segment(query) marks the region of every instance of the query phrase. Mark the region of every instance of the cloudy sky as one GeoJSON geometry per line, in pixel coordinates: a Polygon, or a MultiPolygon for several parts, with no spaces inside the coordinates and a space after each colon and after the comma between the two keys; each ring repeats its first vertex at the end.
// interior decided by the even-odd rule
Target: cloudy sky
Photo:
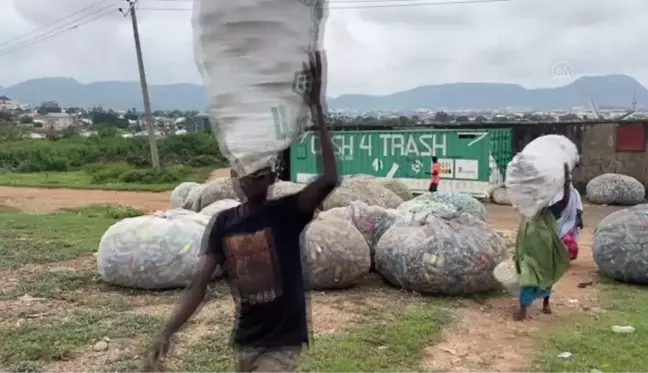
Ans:
{"type": "MultiPolygon", "coordinates": [[[[570,78],[593,74],[624,73],[633,76],[648,87],[648,44],[645,40],[648,30],[648,0],[518,0],[477,4],[428,5],[442,0],[331,0],[325,40],[329,61],[329,94],[358,93],[380,94],[411,88],[419,85],[452,82],[511,82],[530,87],[562,85],[570,78]]],[[[116,80],[136,80],[138,76],[130,21],[119,14],[117,8],[125,4],[122,0],[69,0],[0,0],[0,85],[7,86],[32,78],[52,76],[72,77],[81,82],[116,80]],[[43,27],[87,7],[83,11],[49,28],[43,27]],[[78,24],[78,27],[45,40],[44,38],[78,24]],[[91,20],[108,12],[107,16],[91,20]]],[[[151,10],[163,8],[190,9],[192,2],[184,0],[139,0],[140,31],[149,83],[201,82],[193,60],[190,11],[151,10]]]]}

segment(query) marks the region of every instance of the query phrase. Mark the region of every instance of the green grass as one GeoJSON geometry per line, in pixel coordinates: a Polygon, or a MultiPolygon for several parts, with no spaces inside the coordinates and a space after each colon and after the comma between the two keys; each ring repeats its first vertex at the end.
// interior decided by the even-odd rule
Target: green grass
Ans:
{"type": "Polygon", "coordinates": [[[63,299],[63,294],[69,292],[96,284],[98,280],[96,272],[92,270],[80,271],[51,271],[45,270],[34,275],[23,278],[10,292],[5,292],[1,298],[13,298],[25,294],[39,298],[63,299]]]}
{"type": "Polygon", "coordinates": [[[107,228],[121,218],[141,214],[132,208],[96,205],[84,208],[57,212],[45,215],[36,215],[11,212],[0,212],[0,230],[3,236],[0,242],[0,269],[15,268],[30,264],[40,264],[73,259],[96,251],[100,240],[107,228]]]}
{"type": "Polygon", "coordinates": [[[648,301],[648,290],[637,286],[614,283],[605,283],[601,291],[601,311],[591,312],[589,317],[570,326],[543,332],[539,334],[543,349],[536,367],[537,371],[557,372],[570,371],[588,372],[594,369],[605,372],[626,371],[644,371],[648,366],[648,301]],[[610,329],[615,325],[631,325],[637,330],[632,334],[615,333],[610,329]],[[572,352],[571,359],[561,359],[556,356],[562,352],[572,352]]]}
{"type": "MultiPolygon", "coordinates": [[[[447,314],[436,305],[425,301],[414,301],[417,302],[395,314],[370,314],[360,323],[343,333],[316,337],[311,346],[302,356],[299,370],[303,372],[361,372],[396,371],[400,372],[419,371],[424,348],[437,339],[442,327],[448,320],[447,314]]],[[[229,345],[230,329],[222,325],[183,354],[179,371],[232,371],[234,364],[234,354],[229,345]]]]}
{"type": "MultiPolygon", "coordinates": [[[[12,172],[0,173],[0,186],[24,187],[53,188],[84,189],[103,190],[132,191],[139,191],[162,192],[172,190],[178,183],[151,184],[115,182],[97,184],[92,182],[92,177],[86,172],[82,170],[76,171],[32,173],[16,173],[12,172]]],[[[211,169],[203,168],[193,169],[189,176],[183,181],[190,181],[203,182],[208,179],[211,169]]]]}
{"type": "Polygon", "coordinates": [[[0,363],[8,367],[10,371],[38,371],[48,362],[72,359],[82,348],[104,337],[112,339],[121,338],[131,338],[143,335],[151,335],[160,329],[162,319],[153,316],[99,311],[85,311],[75,313],[65,319],[50,323],[46,323],[35,320],[27,320],[19,327],[2,327],[0,333],[0,363]]]}

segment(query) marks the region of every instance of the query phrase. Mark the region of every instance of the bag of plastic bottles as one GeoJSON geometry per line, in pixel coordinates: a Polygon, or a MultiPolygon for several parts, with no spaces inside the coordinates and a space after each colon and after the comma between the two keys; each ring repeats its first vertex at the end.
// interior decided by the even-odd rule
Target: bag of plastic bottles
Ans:
{"type": "Polygon", "coordinates": [[[303,134],[309,115],[309,109],[304,99],[309,80],[303,65],[308,61],[308,51],[321,49],[327,10],[324,5],[325,0],[238,0],[234,1],[216,0],[195,0],[193,10],[193,20],[195,59],[206,89],[210,121],[221,151],[240,175],[248,174],[275,162],[278,153],[287,148],[303,134]]]}
{"type": "Polygon", "coordinates": [[[564,166],[566,162],[571,171],[579,161],[578,151],[576,145],[566,137],[561,135],[546,135],[537,138],[526,145],[524,149],[516,155],[508,165],[506,175],[506,191],[514,209],[523,215],[529,217],[533,216],[548,205],[560,192],[564,184],[564,166]]]}

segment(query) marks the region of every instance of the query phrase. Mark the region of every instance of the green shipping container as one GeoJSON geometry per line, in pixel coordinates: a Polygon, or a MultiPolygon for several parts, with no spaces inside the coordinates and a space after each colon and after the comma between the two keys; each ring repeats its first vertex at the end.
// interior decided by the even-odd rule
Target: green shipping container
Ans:
{"type": "MultiPolygon", "coordinates": [[[[416,129],[412,130],[359,131],[336,131],[331,133],[338,164],[338,171],[343,175],[364,174],[397,179],[403,182],[412,191],[416,193],[427,191],[430,181],[431,157],[437,156],[442,168],[440,191],[463,191],[481,198],[488,198],[492,189],[503,183],[506,165],[511,159],[511,129],[465,130],[416,129]]],[[[290,170],[291,180],[298,183],[307,183],[318,174],[319,141],[315,133],[307,132],[299,143],[292,145],[290,153],[290,170]]]]}

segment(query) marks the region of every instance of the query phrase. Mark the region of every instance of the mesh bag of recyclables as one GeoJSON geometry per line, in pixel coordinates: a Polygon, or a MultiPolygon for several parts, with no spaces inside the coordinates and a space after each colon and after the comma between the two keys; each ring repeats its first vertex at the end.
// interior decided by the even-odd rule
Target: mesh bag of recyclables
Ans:
{"type": "Polygon", "coordinates": [[[335,218],[351,222],[353,220],[351,219],[352,211],[349,205],[345,207],[338,207],[317,213],[317,217],[322,219],[335,218]]]}
{"type": "Polygon", "coordinates": [[[392,284],[409,290],[425,294],[452,295],[466,295],[487,292],[496,288],[498,283],[493,274],[493,270],[506,256],[506,249],[503,239],[482,220],[468,213],[462,213],[446,219],[430,214],[424,219],[418,220],[414,219],[408,224],[400,220],[390,227],[379,240],[375,250],[375,260],[376,270],[392,284]]]}
{"type": "Polygon", "coordinates": [[[201,210],[200,214],[208,217],[212,217],[224,211],[237,206],[240,205],[240,201],[229,199],[223,199],[225,200],[220,200],[213,203],[201,210]]]}
{"type": "Polygon", "coordinates": [[[170,196],[170,202],[172,208],[179,208],[183,206],[186,200],[189,195],[195,188],[200,186],[201,184],[194,182],[184,182],[176,186],[172,192],[170,196]]]}
{"type": "Polygon", "coordinates": [[[506,188],[502,187],[498,187],[491,192],[491,197],[492,201],[496,204],[503,205],[510,205],[511,203],[507,193],[506,188]]]}
{"type": "Polygon", "coordinates": [[[641,204],[612,213],[600,221],[594,232],[592,248],[594,260],[602,274],[618,281],[643,285],[648,285],[648,228],[648,204],[641,204]]]}
{"type": "Polygon", "coordinates": [[[207,95],[210,120],[222,153],[242,176],[276,161],[277,154],[287,148],[302,135],[305,129],[309,111],[304,99],[304,93],[308,91],[308,76],[304,69],[304,63],[308,62],[308,51],[321,49],[327,12],[324,0],[287,1],[283,0],[239,0],[233,1],[195,0],[192,19],[194,38],[195,61],[202,77],[207,95]]]}
{"type": "Polygon", "coordinates": [[[626,205],[635,205],[643,202],[645,195],[645,188],[643,184],[636,179],[632,177],[620,174],[610,174],[612,173],[598,176],[592,179],[587,183],[586,190],[586,194],[589,201],[595,204],[626,205]]]}
{"type": "Polygon", "coordinates": [[[361,201],[374,206],[380,206],[384,208],[396,208],[404,202],[400,197],[390,190],[382,186],[369,183],[364,180],[347,179],[343,181],[339,187],[335,189],[323,203],[323,210],[328,210],[332,208],[349,206],[353,201],[361,201]]]}
{"type": "Polygon", "coordinates": [[[269,192],[268,198],[273,199],[277,199],[291,195],[301,191],[306,185],[285,181],[278,181],[270,187],[269,192]]]}
{"type": "Polygon", "coordinates": [[[192,211],[180,208],[173,209],[157,211],[150,215],[169,219],[176,218],[180,218],[187,219],[206,227],[209,222],[209,216],[202,215],[192,211]]]}
{"type": "Polygon", "coordinates": [[[535,215],[542,209],[548,206],[552,199],[560,193],[564,183],[564,172],[563,165],[567,163],[571,171],[579,161],[578,151],[576,145],[563,135],[546,135],[537,138],[531,142],[509,162],[506,173],[506,191],[514,209],[524,216],[530,217],[535,215]]]}
{"type": "Polygon", "coordinates": [[[302,251],[305,256],[306,267],[305,280],[309,289],[323,290],[345,288],[359,283],[365,274],[369,272],[371,263],[370,250],[365,239],[355,227],[347,221],[334,217],[323,218],[319,217],[312,221],[304,231],[302,237],[302,251]]]}
{"type": "Polygon", "coordinates": [[[413,194],[405,184],[398,180],[389,178],[375,178],[366,181],[372,184],[381,186],[393,192],[398,196],[405,201],[413,199],[413,194]]]}
{"type": "Polygon", "coordinates": [[[187,286],[197,270],[202,236],[206,227],[180,213],[176,214],[172,213],[166,214],[162,212],[158,215],[134,217],[122,220],[109,227],[100,241],[97,258],[98,270],[103,281],[120,286],[143,289],[165,289],[187,286]]]}
{"type": "Polygon", "coordinates": [[[386,209],[379,206],[371,206],[361,201],[356,201],[345,207],[338,207],[318,213],[318,217],[322,219],[335,218],[351,222],[356,228],[365,238],[372,252],[377,242],[384,233],[396,220],[399,215],[398,210],[392,209],[386,209]]]}
{"type": "Polygon", "coordinates": [[[435,193],[425,192],[414,199],[418,201],[428,201],[453,206],[459,212],[467,212],[485,221],[487,215],[487,211],[484,205],[479,201],[467,193],[461,192],[440,191],[435,193]]]}
{"type": "Polygon", "coordinates": [[[431,214],[443,217],[451,217],[456,215],[458,211],[456,207],[446,203],[437,202],[424,198],[415,199],[402,203],[398,208],[398,212],[403,213],[402,218],[410,216],[417,216],[421,215],[423,216],[431,214]]]}
{"type": "Polygon", "coordinates": [[[372,206],[360,201],[352,203],[349,207],[351,214],[351,219],[356,227],[366,239],[372,251],[380,238],[385,232],[396,220],[398,215],[398,211],[394,209],[386,209],[379,206],[372,206]]]}
{"type": "Polygon", "coordinates": [[[194,188],[186,200],[183,208],[198,212],[202,210],[206,207],[217,201],[225,199],[237,199],[237,196],[234,190],[231,178],[227,177],[213,180],[199,187],[194,188]]]}

